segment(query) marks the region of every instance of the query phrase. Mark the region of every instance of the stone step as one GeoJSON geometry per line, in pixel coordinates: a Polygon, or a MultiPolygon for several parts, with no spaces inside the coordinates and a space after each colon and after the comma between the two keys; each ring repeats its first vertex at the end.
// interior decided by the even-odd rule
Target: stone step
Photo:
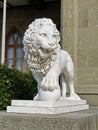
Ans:
{"type": "Polygon", "coordinates": [[[57,107],[60,106],[58,107],[63,106],[71,106],[78,105],[82,105],[86,104],[86,100],[61,100],[53,102],[54,101],[40,101],[26,100],[12,100],[11,102],[11,106],[19,106],[32,107],[36,107],[34,106],[38,107],[36,106],[41,107],[57,107]]]}
{"type": "Polygon", "coordinates": [[[20,113],[25,113],[40,114],[58,114],[72,112],[83,110],[85,110],[89,109],[89,105],[87,103],[86,105],[86,100],[82,100],[76,101],[78,100],[74,101],[76,100],[72,101],[73,100],[67,101],[69,100],[63,101],[64,100],[55,102],[41,101],[34,101],[30,100],[32,101],[27,100],[29,101],[25,100],[12,100],[11,104],[12,105],[7,107],[7,112],[20,113]]]}
{"type": "Polygon", "coordinates": [[[58,114],[72,112],[83,110],[85,110],[89,109],[89,106],[87,105],[77,105],[77,106],[63,107],[54,108],[50,107],[51,108],[47,107],[49,108],[41,107],[24,107],[10,106],[7,107],[7,112],[20,113],[25,113],[40,114],[58,114]]]}

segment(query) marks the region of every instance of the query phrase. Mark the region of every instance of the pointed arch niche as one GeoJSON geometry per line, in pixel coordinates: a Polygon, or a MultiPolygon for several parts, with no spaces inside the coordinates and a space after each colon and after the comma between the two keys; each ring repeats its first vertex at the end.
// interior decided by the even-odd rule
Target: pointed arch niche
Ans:
{"type": "Polygon", "coordinates": [[[22,36],[19,30],[15,27],[13,27],[9,32],[6,39],[6,45],[5,58],[5,62],[8,66],[10,69],[12,67],[17,68],[17,69],[22,71],[23,69],[23,59],[24,55],[23,48],[22,40],[22,36]]]}

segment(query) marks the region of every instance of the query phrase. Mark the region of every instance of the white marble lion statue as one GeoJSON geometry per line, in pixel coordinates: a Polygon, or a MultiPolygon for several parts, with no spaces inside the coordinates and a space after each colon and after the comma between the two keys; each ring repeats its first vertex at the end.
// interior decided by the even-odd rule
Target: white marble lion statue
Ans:
{"type": "Polygon", "coordinates": [[[47,18],[38,18],[40,19],[35,19],[29,26],[24,35],[23,40],[25,56],[25,58],[27,62],[27,64],[38,84],[38,92],[36,96],[34,98],[35,101],[56,101],[62,98],[63,99],[77,100],[81,100],[79,96],[75,93],[74,84],[74,66],[71,58],[69,54],[65,51],[60,48],[60,43],[59,45],[60,40],[60,36],[59,32],[56,27],[56,26],[51,19],[47,18]],[[68,98],[66,95],[66,89],[67,85],[70,91],[70,95],[68,98]]]}

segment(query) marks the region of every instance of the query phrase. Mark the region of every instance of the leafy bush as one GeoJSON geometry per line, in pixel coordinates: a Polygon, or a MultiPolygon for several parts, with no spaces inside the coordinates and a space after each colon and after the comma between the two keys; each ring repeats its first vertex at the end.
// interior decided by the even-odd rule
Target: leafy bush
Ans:
{"type": "Polygon", "coordinates": [[[36,82],[33,77],[31,73],[24,73],[12,68],[9,68],[5,65],[0,65],[0,110],[7,108],[5,107],[9,105],[10,105],[10,101],[13,99],[27,99],[25,100],[31,99],[31,101],[36,94],[37,88],[36,82]]]}

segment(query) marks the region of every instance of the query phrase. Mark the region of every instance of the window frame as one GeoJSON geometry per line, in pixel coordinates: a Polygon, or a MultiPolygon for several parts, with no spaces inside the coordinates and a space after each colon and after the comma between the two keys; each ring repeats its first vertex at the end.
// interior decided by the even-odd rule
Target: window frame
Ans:
{"type": "Polygon", "coordinates": [[[13,62],[13,67],[16,68],[16,59],[17,61],[16,53],[16,49],[19,48],[23,48],[23,44],[17,44],[16,40],[17,41],[20,35],[21,38],[22,36],[19,30],[15,27],[13,27],[8,33],[6,38],[6,42],[5,53],[5,63],[7,66],[8,59],[7,55],[8,56],[7,52],[8,54],[8,49],[11,48],[15,49],[14,50],[14,55],[13,60],[14,64],[13,62]],[[13,37],[13,38],[14,42],[14,44],[13,45],[9,45],[8,42],[10,37],[13,37]],[[18,32],[18,35],[16,39],[14,38],[13,36],[14,32],[18,32]]]}

